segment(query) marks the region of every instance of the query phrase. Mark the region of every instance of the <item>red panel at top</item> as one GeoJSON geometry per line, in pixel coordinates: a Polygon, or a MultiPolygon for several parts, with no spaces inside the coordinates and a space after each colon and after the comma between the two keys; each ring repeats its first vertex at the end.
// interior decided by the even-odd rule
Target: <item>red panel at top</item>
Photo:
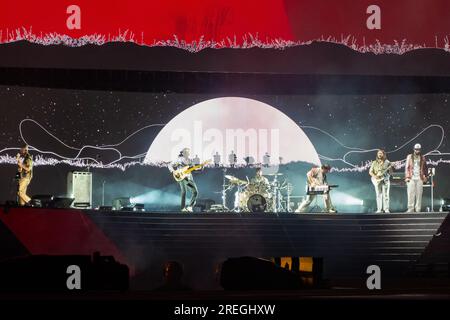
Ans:
{"type": "Polygon", "coordinates": [[[165,45],[182,47],[195,51],[207,47],[221,48],[226,47],[248,47],[253,46],[281,48],[316,40],[330,41],[341,43],[363,52],[368,51],[377,53],[390,52],[403,53],[415,47],[436,47],[448,49],[448,36],[450,32],[450,20],[447,15],[450,10],[450,1],[446,0],[356,0],[265,0],[253,1],[231,0],[183,0],[160,1],[138,0],[70,0],[41,1],[23,0],[2,0],[0,14],[0,44],[24,39],[43,44],[55,44],[62,43],[75,46],[90,43],[102,44],[111,41],[131,41],[144,45],[165,45]],[[69,30],[65,22],[69,15],[65,11],[69,5],[76,5],[80,8],[81,30],[69,30]],[[370,15],[366,12],[369,5],[377,5],[380,9],[380,29],[368,29],[366,22],[370,15]],[[403,48],[390,48],[394,46],[402,46],[403,41],[403,48]]]}

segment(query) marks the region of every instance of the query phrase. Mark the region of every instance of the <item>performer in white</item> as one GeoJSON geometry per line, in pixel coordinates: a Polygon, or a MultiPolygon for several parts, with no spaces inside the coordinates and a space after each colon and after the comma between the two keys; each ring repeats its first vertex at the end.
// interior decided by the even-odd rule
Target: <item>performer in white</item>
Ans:
{"type": "Polygon", "coordinates": [[[214,165],[215,167],[219,167],[220,165],[221,158],[220,154],[216,151],[216,152],[213,156],[214,165]]]}
{"type": "Polygon", "coordinates": [[[237,155],[233,152],[235,151],[230,151],[232,152],[228,155],[228,159],[229,161],[230,167],[234,168],[236,164],[237,160],[237,155]]]}
{"type": "Polygon", "coordinates": [[[197,154],[192,160],[193,161],[193,165],[199,165],[200,163],[200,159],[197,154]]]}
{"type": "Polygon", "coordinates": [[[263,157],[263,166],[268,167],[270,166],[270,156],[268,152],[266,152],[263,157]]]}
{"type": "Polygon", "coordinates": [[[369,172],[373,184],[375,188],[376,195],[377,209],[376,213],[389,213],[389,207],[390,179],[390,175],[392,171],[392,164],[386,159],[386,155],[385,151],[380,149],[377,153],[376,159],[372,163],[369,172]]]}
{"type": "Polygon", "coordinates": [[[423,190],[423,185],[427,180],[427,173],[426,162],[425,158],[421,153],[421,145],[417,143],[414,147],[414,152],[408,155],[406,160],[405,171],[405,180],[407,185],[408,207],[407,212],[421,212],[421,206],[423,190]]]}

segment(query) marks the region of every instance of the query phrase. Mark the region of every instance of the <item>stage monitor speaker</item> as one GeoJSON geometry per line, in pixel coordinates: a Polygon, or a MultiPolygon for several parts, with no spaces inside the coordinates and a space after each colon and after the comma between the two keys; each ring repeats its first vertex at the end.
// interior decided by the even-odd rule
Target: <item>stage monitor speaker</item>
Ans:
{"type": "Polygon", "coordinates": [[[113,211],[113,207],[111,206],[101,206],[97,209],[100,211],[104,211],[109,212],[113,211]]]}
{"type": "Polygon", "coordinates": [[[67,196],[74,199],[73,203],[86,203],[89,205],[83,208],[92,208],[92,172],[83,172],[73,171],[68,173],[67,180],[67,196]]]}
{"type": "Polygon", "coordinates": [[[55,197],[52,195],[34,195],[32,198],[31,203],[34,207],[51,208],[70,208],[74,200],[73,198],[61,197],[55,197]]]}
{"type": "Polygon", "coordinates": [[[193,211],[198,212],[202,212],[209,211],[211,210],[211,206],[215,204],[215,201],[210,199],[200,199],[198,200],[197,201],[193,211]]]}
{"type": "Polygon", "coordinates": [[[395,172],[391,175],[390,180],[392,186],[406,187],[405,178],[405,173],[403,172],[395,172]]]}
{"type": "Polygon", "coordinates": [[[132,208],[133,209],[131,205],[130,198],[128,197],[122,197],[118,198],[115,198],[113,201],[112,206],[114,209],[115,210],[121,210],[125,208],[131,209],[129,210],[127,211],[133,211],[132,208]]]}
{"type": "Polygon", "coordinates": [[[53,195],[33,195],[31,201],[32,205],[36,207],[41,207],[46,208],[50,207],[52,202],[54,199],[53,195]]]}
{"type": "Polygon", "coordinates": [[[50,204],[49,207],[54,208],[70,208],[73,202],[74,202],[74,198],[59,197],[55,197],[50,204]]]}

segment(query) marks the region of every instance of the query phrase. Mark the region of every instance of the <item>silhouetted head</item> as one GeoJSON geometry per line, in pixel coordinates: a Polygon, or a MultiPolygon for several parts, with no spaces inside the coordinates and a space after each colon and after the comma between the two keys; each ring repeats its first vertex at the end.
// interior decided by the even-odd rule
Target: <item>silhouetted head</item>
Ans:
{"type": "Polygon", "coordinates": [[[256,171],[256,175],[257,177],[261,177],[263,175],[262,170],[261,168],[257,168],[256,171]]]}
{"type": "Polygon", "coordinates": [[[170,261],[165,264],[164,269],[164,278],[166,282],[180,282],[183,274],[183,266],[179,263],[175,261],[170,261]]]}

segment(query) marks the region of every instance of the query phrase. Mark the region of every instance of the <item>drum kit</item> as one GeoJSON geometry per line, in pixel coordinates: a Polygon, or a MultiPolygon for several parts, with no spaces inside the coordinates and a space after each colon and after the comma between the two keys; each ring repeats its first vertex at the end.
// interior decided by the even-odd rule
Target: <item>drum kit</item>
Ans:
{"type": "Polygon", "coordinates": [[[226,206],[227,191],[234,190],[234,207],[231,211],[240,212],[271,212],[275,213],[282,212],[289,212],[290,197],[292,190],[292,185],[285,180],[281,181],[277,178],[284,175],[281,173],[276,173],[266,175],[273,177],[271,182],[266,179],[262,179],[242,180],[236,177],[229,175],[224,175],[224,180],[222,194],[223,206],[226,206]]]}

